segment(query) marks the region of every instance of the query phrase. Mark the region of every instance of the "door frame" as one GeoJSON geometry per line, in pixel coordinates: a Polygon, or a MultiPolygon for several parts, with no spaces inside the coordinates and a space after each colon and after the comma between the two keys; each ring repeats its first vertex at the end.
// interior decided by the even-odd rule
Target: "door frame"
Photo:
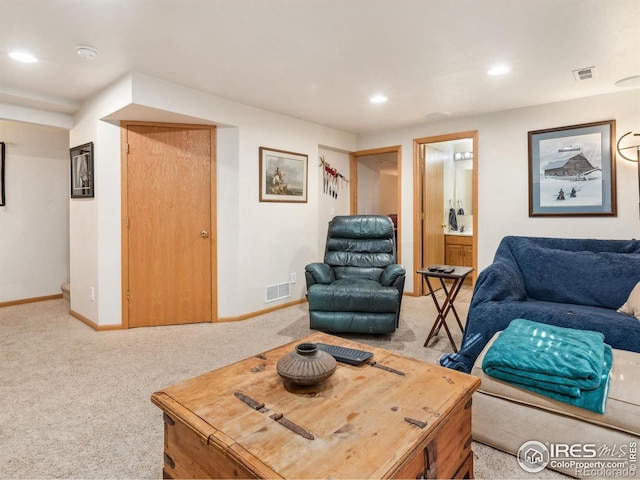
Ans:
{"type": "Polygon", "coordinates": [[[121,249],[122,319],[122,328],[129,329],[129,321],[128,297],[129,285],[129,268],[128,211],[128,180],[127,176],[128,160],[128,148],[127,135],[129,126],[140,126],[174,128],[184,128],[206,130],[210,130],[211,134],[210,169],[210,200],[211,224],[210,228],[211,250],[210,254],[211,262],[211,322],[218,322],[217,297],[217,217],[216,200],[217,196],[216,185],[216,173],[217,169],[216,156],[217,146],[216,127],[212,125],[152,122],[140,121],[128,121],[122,120],[120,124],[121,138],[121,249]]]}
{"type": "Polygon", "coordinates": [[[397,263],[401,263],[401,227],[402,223],[401,219],[402,177],[402,145],[384,147],[358,151],[350,153],[350,215],[356,215],[358,204],[357,200],[358,196],[358,161],[359,157],[364,156],[396,152],[398,173],[397,180],[397,189],[398,193],[397,198],[397,238],[396,243],[397,263]]]}
{"type": "Polygon", "coordinates": [[[422,208],[423,200],[420,152],[420,144],[437,143],[462,139],[471,138],[473,143],[472,203],[473,225],[473,242],[472,249],[473,265],[472,282],[475,286],[477,271],[478,225],[478,130],[467,131],[413,139],[414,153],[413,214],[413,229],[414,295],[419,296],[424,295],[424,289],[422,276],[416,272],[421,268],[423,255],[422,248],[422,237],[423,233],[422,222],[422,208]]]}

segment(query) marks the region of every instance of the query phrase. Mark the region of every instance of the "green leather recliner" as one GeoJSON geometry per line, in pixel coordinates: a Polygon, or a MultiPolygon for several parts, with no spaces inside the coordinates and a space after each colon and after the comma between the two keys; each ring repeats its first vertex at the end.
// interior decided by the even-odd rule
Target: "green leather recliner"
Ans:
{"type": "Polygon", "coordinates": [[[390,217],[375,215],[336,216],[329,222],[324,263],[313,263],[306,266],[305,273],[310,316],[310,328],[327,332],[392,333],[398,327],[401,303],[405,279],[405,268],[397,263],[394,226],[390,217]]]}

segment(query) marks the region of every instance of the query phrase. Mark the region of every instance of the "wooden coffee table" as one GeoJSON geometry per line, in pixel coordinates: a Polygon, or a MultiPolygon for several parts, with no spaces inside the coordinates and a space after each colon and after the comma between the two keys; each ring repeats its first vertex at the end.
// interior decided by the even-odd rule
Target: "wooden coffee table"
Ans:
{"type": "Polygon", "coordinates": [[[481,383],[476,377],[372,347],[322,333],[316,333],[307,337],[156,392],[151,399],[164,413],[164,478],[473,478],[473,455],[471,449],[471,396],[481,383]],[[339,363],[336,372],[322,384],[311,387],[297,387],[285,384],[276,372],[276,362],[301,342],[319,342],[372,351],[375,367],[368,363],[358,366],[339,363]]]}

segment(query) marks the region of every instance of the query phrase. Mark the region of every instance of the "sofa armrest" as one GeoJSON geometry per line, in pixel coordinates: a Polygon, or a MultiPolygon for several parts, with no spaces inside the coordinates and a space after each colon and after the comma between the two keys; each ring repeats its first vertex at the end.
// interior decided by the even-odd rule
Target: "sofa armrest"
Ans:
{"type": "Polygon", "coordinates": [[[384,270],[381,277],[380,282],[383,286],[397,286],[397,284],[400,279],[404,280],[406,272],[403,265],[396,264],[392,264],[387,266],[384,270]]]}
{"type": "Polygon", "coordinates": [[[330,284],[336,280],[335,274],[332,268],[327,264],[318,262],[310,264],[305,267],[305,276],[307,284],[307,289],[312,285],[317,283],[322,284],[330,284]]]}
{"type": "Polygon", "coordinates": [[[491,301],[525,301],[528,297],[524,280],[520,271],[516,266],[506,262],[500,261],[496,261],[480,273],[477,280],[471,305],[475,305],[491,301]]]}

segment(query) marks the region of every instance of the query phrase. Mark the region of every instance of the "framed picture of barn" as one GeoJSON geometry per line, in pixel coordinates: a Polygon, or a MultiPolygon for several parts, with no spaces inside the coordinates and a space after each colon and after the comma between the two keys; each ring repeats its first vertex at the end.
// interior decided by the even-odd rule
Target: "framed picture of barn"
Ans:
{"type": "Polygon", "coordinates": [[[614,153],[615,137],[615,120],[606,121],[528,132],[529,170],[529,216],[574,216],[578,215],[593,216],[599,215],[612,216],[617,215],[615,161],[614,153]]]}

